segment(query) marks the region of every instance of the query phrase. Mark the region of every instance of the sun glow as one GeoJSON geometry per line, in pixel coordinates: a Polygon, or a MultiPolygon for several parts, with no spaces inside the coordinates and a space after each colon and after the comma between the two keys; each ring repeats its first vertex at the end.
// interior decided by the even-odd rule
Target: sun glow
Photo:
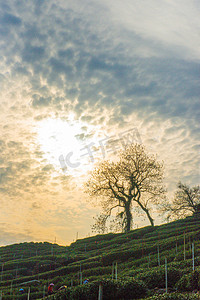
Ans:
{"type": "Polygon", "coordinates": [[[58,170],[73,174],[77,172],[84,173],[90,169],[91,165],[91,157],[87,151],[87,146],[91,144],[92,142],[97,141],[99,132],[97,127],[92,126],[82,122],[76,121],[71,117],[67,121],[60,119],[48,119],[41,121],[38,127],[38,141],[40,145],[41,151],[43,152],[44,158],[58,170]]]}

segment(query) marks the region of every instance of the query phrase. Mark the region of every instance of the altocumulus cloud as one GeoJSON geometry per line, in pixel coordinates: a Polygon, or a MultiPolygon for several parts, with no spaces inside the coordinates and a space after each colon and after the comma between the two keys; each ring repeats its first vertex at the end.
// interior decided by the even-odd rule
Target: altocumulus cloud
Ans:
{"type": "MultiPolygon", "coordinates": [[[[200,38],[198,33],[200,29],[199,14],[200,7],[198,1],[193,0],[189,2],[185,0],[173,2],[165,0],[161,0],[158,5],[156,0],[136,1],[100,1],[95,0],[59,1],[8,1],[0,4],[0,102],[2,123],[1,128],[1,165],[0,172],[1,192],[5,198],[14,201],[30,201],[26,211],[33,209],[42,210],[39,202],[54,203],[60,199],[60,204],[65,205],[63,190],[70,189],[70,176],[65,179],[62,174],[52,177],[55,171],[54,166],[44,159],[35,134],[36,122],[49,117],[64,118],[73,111],[77,119],[93,124],[101,125],[104,131],[112,132],[137,126],[143,142],[153,151],[158,152],[160,158],[166,161],[166,180],[169,188],[173,190],[176,182],[180,179],[190,184],[197,184],[199,180],[199,172],[196,167],[199,162],[198,146],[199,136],[199,118],[200,38]],[[34,201],[27,200],[34,196],[34,201]]],[[[79,201],[73,198],[74,210],[78,211],[79,201]]],[[[76,136],[83,140],[88,138],[81,133],[76,136]]]]}

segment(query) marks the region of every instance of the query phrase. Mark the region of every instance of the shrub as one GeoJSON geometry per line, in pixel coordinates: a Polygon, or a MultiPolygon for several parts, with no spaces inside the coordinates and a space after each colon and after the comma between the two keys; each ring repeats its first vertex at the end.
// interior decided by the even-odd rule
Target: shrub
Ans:
{"type": "MultiPolygon", "coordinates": [[[[136,277],[141,280],[144,281],[149,289],[152,289],[156,287],[161,288],[165,287],[165,272],[164,267],[160,267],[162,268],[155,268],[154,270],[142,273],[137,275],[136,277]]],[[[182,273],[180,270],[173,268],[168,268],[167,276],[168,278],[168,287],[174,287],[176,283],[180,280],[182,273]]]]}
{"type": "Polygon", "coordinates": [[[122,281],[120,283],[117,293],[117,298],[115,299],[137,299],[142,297],[147,294],[147,289],[144,283],[144,282],[141,281],[136,279],[128,279],[130,280],[122,281]]]}
{"type": "Polygon", "coordinates": [[[182,294],[176,292],[174,293],[159,295],[155,295],[148,298],[144,298],[147,300],[199,300],[200,298],[199,299],[199,295],[198,293],[194,294],[182,294]]]}
{"type": "Polygon", "coordinates": [[[130,250],[122,249],[118,250],[114,250],[106,254],[102,255],[102,259],[101,261],[103,266],[110,265],[112,262],[117,261],[124,262],[130,259],[130,258],[133,259],[133,258],[137,259],[141,254],[141,249],[138,249],[138,246],[137,248],[130,250]]]}
{"type": "Polygon", "coordinates": [[[118,281],[106,279],[89,283],[86,285],[82,285],[75,287],[67,288],[65,292],[58,293],[54,296],[56,300],[94,300],[98,300],[99,285],[101,282],[103,289],[103,300],[112,300],[119,299],[117,300],[127,299],[125,300],[133,299],[137,299],[142,297],[146,295],[147,290],[143,282],[133,279],[118,281]]]}
{"type": "Polygon", "coordinates": [[[176,285],[177,289],[180,291],[191,291],[200,289],[200,275],[198,271],[194,271],[194,272],[187,274],[183,275],[176,285]]]}
{"type": "Polygon", "coordinates": [[[95,276],[93,275],[97,275],[96,276],[107,274],[111,274],[112,271],[110,266],[108,267],[102,267],[94,268],[86,270],[83,270],[83,274],[86,278],[87,277],[91,275],[95,276]]]}

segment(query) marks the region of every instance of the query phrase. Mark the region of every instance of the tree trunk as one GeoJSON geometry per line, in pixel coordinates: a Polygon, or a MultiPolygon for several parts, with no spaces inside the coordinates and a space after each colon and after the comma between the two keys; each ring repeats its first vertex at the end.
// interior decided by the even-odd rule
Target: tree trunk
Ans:
{"type": "Polygon", "coordinates": [[[145,211],[149,220],[151,224],[151,226],[154,226],[154,221],[150,215],[148,209],[145,210],[145,211]]]}
{"type": "Polygon", "coordinates": [[[131,230],[132,220],[132,215],[130,209],[130,203],[126,203],[125,206],[125,218],[126,220],[124,230],[125,232],[129,232],[131,230]]]}
{"type": "Polygon", "coordinates": [[[151,216],[148,209],[142,205],[143,204],[139,201],[137,201],[137,202],[144,212],[146,213],[149,220],[151,224],[151,226],[154,226],[154,221],[151,216]]]}

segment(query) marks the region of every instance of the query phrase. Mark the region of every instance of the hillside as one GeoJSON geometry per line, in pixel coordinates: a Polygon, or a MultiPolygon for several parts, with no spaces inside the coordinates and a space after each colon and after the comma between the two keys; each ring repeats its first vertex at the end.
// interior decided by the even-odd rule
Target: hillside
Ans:
{"type": "MultiPolygon", "coordinates": [[[[135,290],[141,290],[141,295],[133,296],[147,299],[149,295],[154,295],[157,289],[165,289],[165,263],[167,258],[168,291],[171,292],[176,289],[180,292],[187,292],[200,288],[200,218],[197,216],[154,227],[146,227],[134,230],[128,233],[99,235],[79,240],[66,247],[48,243],[23,243],[0,247],[1,282],[0,293],[0,298],[8,300],[11,299],[27,299],[29,293],[31,299],[41,299],[47,295],[47,287],[51,281],[54,283],[54,291],[56,292],[60,286],[65,285],[69,287],[67,290],[56,293],[54,299],[98,299],[98,292],[97,288],[100,282],[102,282],[104,291],[104,299],[121,299],[114,296],[106,296],[108,285],[114,290],[118,284],[117,289],[121,291],[120,282],[123,282],[123,288],[128,285],[129,296],[123,296],[123,299],[136,299],[130,296],[134,278],[135,290]],[[81,285],[86,278],[90,280],[88,285],[81,285]],[[20,296],[19,289],[24,288],[25,293],[20,296]],[[194,248],[194,262],[192,259],[193,246],[194,248]],[[87,287],[87,296],[83,295],[87,287]]],[[[200,299],[200,296],[192,296],[186,299],[200,299]]],[[[169,298],[172,299],[185,299],[183,298],[169,298]]],[[[135,291],[131,292],[136,295],[135,291]]]]}

